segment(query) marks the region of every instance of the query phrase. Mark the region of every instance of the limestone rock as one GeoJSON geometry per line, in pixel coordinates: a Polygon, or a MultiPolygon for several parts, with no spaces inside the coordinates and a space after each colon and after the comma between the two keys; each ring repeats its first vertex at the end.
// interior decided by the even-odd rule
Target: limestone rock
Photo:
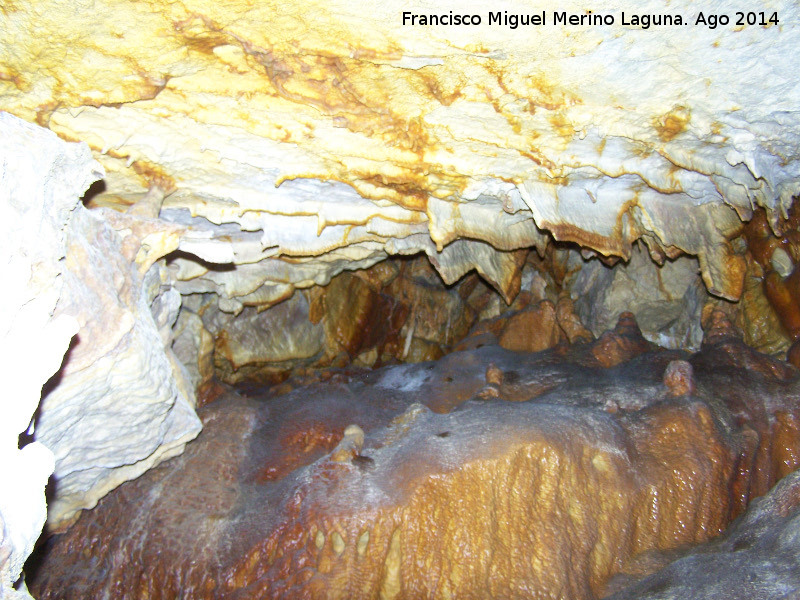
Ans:
{"type": "Polygon", "coordinates": [[[213,355],[214,349],[214,340],[212,335],[205,327],[201,317],[183,306],[174,327],[174,339],[172,347],[176,357],[187,370],[190,384],[195,390],[211,380],[214,375],[213,355]]]}
{"type": "MultiPolygon", "coordinates": [[[[73,596],[100,597],[111,589],[131,596],[191,594],[199,598],[379,598],[514,597],[521,590],[535,590],[540,597],[599,598],[610,578],[649,552],[670,551],[714,538],[757,496],[800,465],[798,377],[766,374],[717,318],[711,339],[697,355],[646,346],[642,352],[624,355],[616,366],[606,369],[591,359],[601,340],[530,355],[492,347],[449,354],[439,362],[346,373],[266,402],[229,395],[201,409],[205,432],[178,458],[113,491],[63,535],[52,539],[32,586],[42,600],[73,596]],[[495,393],[480,394],[489,385],[495,393]]],[[[632,316],[624,315],[616,336],[635,338],[632,316]]]]}
{"type": "Polygon", "coordinates": [[[621,313],[614,330],[603,333],[590,347],[591,356],[599,364],[607,368],[629,361],[653,348],[653,344],[647,342],[644,337],[633,314],[629,312],[621,313]]]}
{"type": "Polygon", "coordinates": [[[499,339],[499,345],[509,350],[534,352],[554,347],[562,338],[563,334],[558,324],[555,307],[550,301],[543,301],[534,307],[522,311],[510,317],[505,324],[504,329],[499,339]]]}
{"type": "Polygon", "coordinates": [[[464,280],[453,286],[442,285],[441,279],[426,260],[413,260],[404,264],[399,275],[386,290],[388,294],[396,298],[407,307],[408,317],[399,335],[404,342],[402,349],[395,353],[396,358],[416,362],[437,358],[465,336],[476,319],[476,313],[464,297],[470,286],[477,283],[478,279],[464,280]]]}
{"type": "Polygon", "coordinates": [[[193,411],[194,393],[171,349],[171,333],[181,300],[170,284],[167,270],[156,265],[147,268],[153,257],[144,259],[145,274],[140,272],[134,259],[143,243],[135,228],[127,227],[120,236],[104,215],[78,207],[67,234],[64,285],[55,313],[75,316],[81,327],[56,384],[43,399],[35,437],[52,449],[55,455],[58,492],[49,509],[49,520],[53,528],[74,518],[79,510],[92,507],[106,492],[127,480],[137,476],[159,462],[181,452],[186,442],[196,436],[201,426],[193,411]]]}
{"type": "Polygon", "coordinates": [[[743,295],[737,306],[739,310],[735,320],[745,336],[745,340],[748,345],[764,353],[774,355],[781,355],[786,352],[791,342],[782,323],[782,319],[765,294],[763,271],[758,273],[758,266],[750,260],[745,280],[745,285],[743,295]]]}
{"type": "Polygon", "coordinates": [[[694,259],[684,257],[666,262],[660,267],[655,264],[640,244],[633,249],[629,263],[607,267],[598,260],[588,261],[578,273],[570,287],[576,313],[596,336],[613,327],[622,312],[634,313],[644,336],[650,341],[665,347],[692,349],[698,348],[702,339],[701,312],[707,296],[700,280],[698,264],[694,259]]]}
{"type": "Polygon", "coordinates": [[[693,368],[690,362],[681,360],[677,360],[670,363],[664,373],[664,383],[669,390],[670,395],[675,396],[682,396],[693,393],[695,389],[693,375],[693,368]]]}
{"type": "MultiPolygon", "coordinates": [[[[796,597],[800,588],[800,566],[797,558],[800,551],[800,473],[796,472],[784,478],[765,497],[755,500],[742,518],[717,540],[702,545],[669,564],[659,571],[631,585],[636,576],[620,576],[612,582],[612,589],[626,588],[608,597],[608,600],[681,600],[688,598],[699,600],[711,600],[722,598],[733,600],[748,600],[756,598],[782,599],[789,600],[796,597]]],[[[668,561],[675,556],[657,556],[647,556],[650,565],[668,561]]]]}
{"type": "MultiPolygon", "coordinates": [[[[57,369],[71,333],[77,332],[58,375],[49,382],[30,432],[34,441],[28,453],[44,444],[54,454],[57,489],[47,511],[51,527],[58,527],[74,518],[80,509],[92,507],[107,491],[182,450],[185,443],[197,434],[201,425],[193,411],[194,391],[184,369],[171,351],[172,329],[181,301],[167,270],[157,259],[177,247],[177,229],[157,220],[108,212],[89,212],[77,200],[99,169],[84,147],[66,144],[41,128],[25,125],[3,114],[4,147],[15,154],[3,163],[11,168],[4,176],[11,194],[5,201],[8,247],[3,250],[10,270],[7,281],[19,283],[18,301],[29,294],[23,311],[12,304],[7,312],[8,351],[15,355],[3,364],[18,365],[8,380],[19,379],[19,373],[31,372],[28,384],[38,394],[45,379],[57,369]],[[54,338],[20,340],[24,328],[32,335],[44,335],[50,315],[63,325],[52,327],[54,338]],[[33,353],[25,352],[33,340],[41,347],[33,353]],[[36,264],[35,275],[26,274],[36,264]],[[39,311],[39,321],[30,319],[39,311]],[[26,286],[31,277],[35,287],[26,286]]],[[[28,426],[19,416],[5,419],[17,434],[28,426]]],[[[25,409],[32,415],[36,403],[25,409]]],[[[38,469],[48,462],[40,457],[38,469]]]]}
{"type": "Polygon", "coordinates": [[[325,327],[329,350],[332,354],[344,349],[351,357],[374,348],[380,354],[386,342],[396,337],[408,314],[406,307],[396,300],[370,285],[361,278],[348,273],[343,273],[334,279],[326,288],[324,298],[325,327]]]}
{"type": "MultiPolygon", "coordinates": [[[[654,341],[674,347],[698,349],[705,293],[745,303],[733,322],[748,324],[745,338],[778,353],[800,334],[800,250],[789,204],[800,191],[800,73],[787,67],[800,43],[800,6],[784,2],[775,6],[780,24],[711,28],[691,23],[698,10],[689,0],[650,0],[643,12],[681,14],[689,25],[622,26],[621,8],[601,1],[593,16],[616,19],[614,26],[557,26],[553,8],[535,0],[525,10],[545,13],[550,23],[539,28],[490,23],[485,3],[468,0],[459,9],[484,16],[481,27],[401,25],[407,2],[388,0],[366,6],[353,0],[212,3],[206,0],[72,3],[7,1],[0,13],[0,97],[4,108],[69,140],[86,142],[105,171],[104,188],[91,198],[91,214],[75,201],[89,181],[87,152],[67,149],[28,127],[28,142],[61,149],[63,160],[41,162],[49,182],[63,175],[64,202],[9,200],[7,224],[23,220],[24,244],[13,230],[0,247],[0,275],[13,286],[0,329],[12,375],[39,345],[37,368],[1,434],[15,470],[25,453],[40,480],[51,465],[39,441],[52,445],[59,484],[50,519],[61,525],[120,482],[179,452],[200,427],[193,411],[195,386],[211,380],[210,334],[216,336],[214,362],[227,381],[286,378],[288,368],[317,361],[337,366],[438,358],[461,340],[478,316],[495,320],[468,341],[472,349],[499,339],[517,350],[552,347],[560,340],[599,340],[571,349],[559,344],[545,357],[589,370],[647,363],[654,341]],[[29,421],[40,384],[55,370],[74,325],[81,326],[60,376],[48,388],[31,446],[20,451],[12,442],[29,421]],[[346,273],[416,254],[425,255],[449,288],[430,286],[388,264],[360,277],[346,273]],[[531,247],[554,268],[537,279],[525,257],[531,247]],[[745,231],[753,259],[737,239],[754,212],[753,227],[745,231]],[[483,294],[473,273],[480,275],[500,296],[483,294]],[[788,337],[775,334],[779,317],[788,337]],[[41,235],[31,223],[47,223],[41,235]]],[[[529,399],[562,385],[560,372],[522,384],[508,370],[498,383],[448,382],[452,395],[430,390],[429,404],[445,411],[471,397],[529,399]]],[[[742,350],[730,324],[710,311],[703,352],[720,352],[720,365],[791,383],[793,369],[742,350]]],[[[19,538],[9,503],[3,506],[2,586],[15,574],[38,523],[40,482],[34,476],[29,513],[31,527],[19,538]]],[[[676,403],[703,393],[702,368],[690,373],[676,352],[668,357],[677,370],[650,382],[676,403]]],[[[321,525],[312,536],[323,574],[351,550],[354,532],[321,525]]],[[[339,434],[318,426],[283,434],[297,454],[331,451],[339,434]]],[[[597,400],[602,419],[623,419],[650,399],[612,393],[597,400]]],[[[385,573],[399,574],[405,539],[386,539],[385,573]]],[[[2,164],[3,184],[22,182],[14,155],[2,164]]],[[[236,492],[226,489],[201,497],[225,508],[236,492]]],[[[568,0],[557,11],[586,17],[584,4],[568,0]]],[[[309,465],[296,458],[274,471],[286,475],[309,465]]],[[[402,585],[387,574],[380,592],[391,597],[402,585]]],[[[359,454],[352,458],[361,473],[376,467],[359,454]]],[[[236,572],[257,587],[252,565],[236,572]]],[[[742,8],[723,0],[714,9],[731,13],[742,8]]],[[[252,413],[242,412],[240,428],[247,435],[252,413]]],[[[793,416],[774,416],[791,431],[793,416]]],[[[359,532],[356,552],[371,543],[359,532]]]]}
{"type": "Polygon", "coordinates": [[[309,304],[304,295],[297,291],[288,299],[266,311],[260,312],[252,307],[247,307],[237,316],[220,311],[213,305],[204,310],[203,319],[206,327],[215,338],[215,360],[224,379],[233,382],[248,378],[257,379],[256,372],[263,367],[274,368],[285,368],[299,361],[312,358],[319,354],[324,348],[324,329],[322,325],[312,323],[309,318],[309,304]]]}
{"type": "Polygon", "coordinates": [[[550,349],[562,342],[581,342],[590,341],[593,337],[573,311],[573,302],[568,298],[563,296],[555,307],[550,300],[532,301],[533,295],[526,291],[520,294],[511,306],[500,312],[499,316],[490,319],[478,321],[470,332],[468,337],[455,346],[456,350],[471,349],[486,345],[497,344],[504,348],[517,351],[534,352],[550,349]]]}
{"type": "Polygon", "coordinates": [[[556,313],[559,326],[566,336],[570,343],[586,341],[591,341],[593,338],[592,332],[585,327],[580,318],[574,311],[574,302],[568,297],[564,296],[559,299],[556,308],[556,313]]]}
{"type": "Polygon", "coordinates": [[[744,330],[750,344],[755,347],[774,354],[785,352],[790,344],[800,338],[800,311],[797,304],[800,299],[800,273],[795,273],[795,266],[800,258],[800,212],[793,204],[786,221],[782,223],[778,234],[770,227],[766,214],[759,209],[744,231],[750,256],[740,319],[745,325],[744,330]]]}
{"type": "Polygon", "coordinates": [[[444,356],[445,352],[440,344],[417,337],[411,337],[407,345],[403,349],[402,357],[404,362],[415,363],[437,360],[444,356]]]}
{"type": "Polygon", "coordinates": [[[4,112],[0,112],[0,276],[5,289],[0,298],[0,379],[3,389],[0,399],[0,591],[2,600],[29,598],[24,582],[15,590],[22,567],[42,529],[46,518],[45,485],[54,468],[53,449],[35,440],[20,449],[20,435],[29,440],[37,434],[34,417],[41,395],[42,387],[58,369],[72,337],[79,329],[74,317],[52,315],[64,285],[63,264],[70,224],[79,206],[79,195],[103,172],[84,145],[66,144],[44,129],[26,123],[4,112]]]}
{"type": "MultiPolygon", "coordinates": [[[[368,267],[394,254],[426,253],[449,284],[474,268],[510,302],[517,290],[514,250],[536,246],[541,251],[551,238],[580,244],[603,255],[630,258],[637,239],[660,261],[683,254],[694,256],[710,293],[732,300],[741,297],[744,260],[730,242],[756,206],[764,207],[774,229],[800,189],[798,75],[786,66],[798,44],[797,5],[775,3],[779,23],[736,29],[696,25],[698,10],[690,1],[653,0],[641,9],[649,14],[680,15],[686,25],[625,26],[620,8],[603,2],[592,16],[614,18],[614,26],[556,25],[556,13],[584,17],[584,5],[571,0],[555,11],[544,1],[525,6],[529,13],[544,11],[548,24],[537,27],[490,23],[486,3],[470,0],[459,9],[482,16],[480,27],[401,25],[408,4],[397,0],[366,6],[352,0],[270,3],[153,2],[146,5],[104,0],[87,9],[49,0],[35,3],[16,2],[0,18],[8,43],[0,51],[0,98],[11,113],[48,126],[66,139],[86,141],[106,170],[106,190],[92,202],[117,208],[144,202],[150,214],[154,186],[162,191],[161,219],[193,228],[193,237],[181,239],[182,258],[179,289],[183,294],[215,292],[222,310],[237,313],[244,305],[267,307],[300,288],[325,284],[342,271],[368,267]]],[[[714,5],[718,13],[741,9],[727,0],[714,5]]]]}
{"type": "Polygon", "coordinates": [[[725,312],[712,307],[708,310],[704,310],[703,323],[704,330],[703,348],[716,348],[719,352],[719,360],[730,367],[741,368],[760,373],[767,377],[776,377],[782,380],[791,380],[795,375],[794,370],[783,361],[756,351],[742,343],[742,332],[732,324],[725,312]]]}

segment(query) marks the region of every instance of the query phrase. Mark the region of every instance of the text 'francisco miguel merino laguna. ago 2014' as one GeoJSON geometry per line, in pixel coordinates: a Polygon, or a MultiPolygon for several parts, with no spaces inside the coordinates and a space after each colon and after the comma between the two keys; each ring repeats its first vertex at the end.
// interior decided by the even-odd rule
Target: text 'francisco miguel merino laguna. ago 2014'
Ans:
{"type": "Polygon", "coordinates": [[[433,14],[417,14],[407,11],[402,12],[402,24],[414,26],[452,26],[467,25],[477,26],[487,22],[490,26],[503,26],[513,29],[523,26],[545,26],[549,24],[557,26],[612,26],[617,24],[648,29],[652,26],[668,26],[699,25],[713,29],[720,25],[734,24],[738,26],[751,25],[769,26],[779,24],[777,13],[753,12],[736,12],[733,17],[725,14],[706,14],[700,12],[689,20],[678,14],[640,14],[621,12],[617,22],[617,15],[610,13],[595,13],[591,11],[581,14],[571,14],[564,11],[552,11],[549,20],[546,11],[533,14],[510,14],[506,11],[489,12],[487,21],[478,14],[456,14],[452,10],[447,13],[433,14]]]}

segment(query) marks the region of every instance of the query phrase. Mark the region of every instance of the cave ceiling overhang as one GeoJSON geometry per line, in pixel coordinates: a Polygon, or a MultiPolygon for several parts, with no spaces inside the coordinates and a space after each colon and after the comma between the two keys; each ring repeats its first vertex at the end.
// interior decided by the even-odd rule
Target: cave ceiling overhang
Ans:
{"type": "MultiPolygon", "coordinates": [[[[106,172],[105,187],[96,202],[123,208],[159,193],[155,212],[168,227],[181,226],[180,258],[172,265],[185,293],[216,292],[227,310],[278,302],[294,289],[327,283],[338,271],[370,266],[391,255],[425,252],[448,283],[474,268],[509,300],[517,291],[515,249],[546,246],[550,239],[575,242],[604,256],[629,258],[633,242],[642,239],[657,262],[683,253],[698,257],[704,282],[711,293],[732,300],[741,296],[745,261],[731,242],[756,207],[765,208],[776,231],[800,185],[800,76],[788,61],[800,43],[796,4],[767,1],[762,10],[779,15],[778,25],[711,28],[695,22],[700,9],[688,1],[648,3],[636,8],[641,14],[681,16],[686,25],[623,26],[620,8],[607,2],[595,2],[594,13],[614,15],[615,26],[554,24],[554,11],[542,3],[460,3],[457,12],[482,15],[482,26],[403,26],[404,2],[202,2],[104,2],[6,4],[1,17],[12,43],[0,47],[0,99],[5,110],[51,128],[64,139],[86,141],[106,172]],[[545,14],[547,25],[511,27],[489,22],[489,12],[545,14]],[[215,270],[213,263],[238,267],[215,270]]],[[[584,5],[569,1],[558,8],[568,14],[585,14],[584,5]]],[[[710,8],[732,14],[736,7],[720,1],[710,8]]]]}

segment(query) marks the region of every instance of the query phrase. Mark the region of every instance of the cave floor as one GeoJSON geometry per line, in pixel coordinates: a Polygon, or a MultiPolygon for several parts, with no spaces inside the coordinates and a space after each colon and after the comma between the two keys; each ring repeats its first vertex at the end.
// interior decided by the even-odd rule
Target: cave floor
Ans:
{"type": "Polygon", "coordinates": [[[600,598],[657,572],[685,549],[714,539],[773,485],[800,465],[800,378],[792,367],[747,348],[723,323],[707,334],[702,350],[694,354],[660,348],[644,340],[632,319],[622,319],[616,330],[591,343],[568,345],[537,353],[512,352],[493,345],[450,354],[436,362],[326,372],[320,381],[275,397],[266,390],[225,388],[219,397],[199,410],[205,430],[182,454],[116,489],[64,533],[51,537],[28,572],[28,582],[36,598],[600,598]]]}

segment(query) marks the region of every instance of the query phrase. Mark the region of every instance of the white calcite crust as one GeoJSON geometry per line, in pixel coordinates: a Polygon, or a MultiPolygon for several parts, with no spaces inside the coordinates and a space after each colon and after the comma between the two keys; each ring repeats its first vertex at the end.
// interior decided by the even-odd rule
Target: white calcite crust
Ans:
{"type": "Polygon", "coordinates": [[[52,449],[56,457],[57,495],[48,512],[51,523],[72,519],[80,509],[92,507],[105,493],[165,459],[182,452],[185,443],[195,437],[201,428],[193,409],[194,393],[178,361],[172,357],[170,333],[180,307],[180,297],[170,284],[167,270],[156,263],[143,276],[130,255],[126,255],[124,234],[118,234],[102,214],[80,208],[72,221],[67,240],[65,285],[56,313],[73,315],[82,326],[63,366],[59,383],[43,400],[37,427],[37,439],[52,449]]]}
{"type": "Polygon", "coordinates": [[[79,204],[79,195],[102,171],[85,145],[65,144],[50,132],[0,111],[0,278],[4,283],[4,292],[0,298],[0,379],[3,389],[0,399],[0,598],[29,598],[23,582],[16,590],[14,585],[20,576],[23,565],[42,529],[46,518],[45,485],[55,466],[52,450],[38,441],[19,448],[19,435],[28,430],[40,399],[42,386],[58,370],[71,339],[78,330],[78,322],[68,315],[53,316],[63,285],[63,262],[69,225],[79,204]]]}
{"type": "Polygon", "coordinates": [[[110,489],[183,450],[185,443],[196,436],[202,426],[194,413],[194,391],[187,372],[171,352],[172,329],[182,302],[165,267],[156,258],[177,245],[175,230],[142,218],[101,211],[90,212],[80,203],[80,196],[103,172],[85,144],[66,143],[45,129],[0,112],[0,228],[0,275],[6,284],[0,316],[2,382],[6,388],[0,421],[0,516],[2,520],[0,547],[1,598],[16,593],[12,588],[48,514],[51,526],[57,527],[72,520],[81,509],[92,507],[110,489]],[[52,472],[57,484],[46,514],[44,486],[52,472]],[[18,435],[26,431],[34,441],[18,449],[18,435]],[[58,371],[47,385],[41,404],[42,386],[58,371]]]}
{"type": "MultiPolygon", "coordinates": [[[[800,71],[792,67],[800,39],[800,9],[795,2],[768,0],[757,8],[780,22],[749,26],[695,24],[699,13],[734,15],[747,7],[730,1],[648,0],[635,6],[638,15],[681,15],[685,25],[623,25],[621,4],[598,0],[593,13],[614,16],[615,25],[556,24],[548,2],[460,2],[457,12],[482,15],[482,26],[402,25],[408,2],[339,0],[127,2],[122,0],[12,2],[0,12],[0,106],[17,116],[49,128],[63,138],[88,144],[75,147],[4,115],[0,125],[21,139],[2,146],[2,281],[12,282],[0,312],[5,358],[15,402],[0,430],[11,470],[29,456],[31,493],[38,498],[51,466],[47,449],[33,444],[19,452],[14,441],[32,419],[42,383],[55,372],[73,334],[78,332],[60,380],[43,403],[35,436],[54,453],[59,489],[49,516],[54,524],[65,523],[111,488],[179,451],[199,430],[192,388],[209,377],[210,339],[199,316],[177,322],[180,297],[214,294],[219,322],[244,313],[248,318],[291,297],[296,289],[326,284],[341,271],[367,268],[393,255],[425,253],[448,284],[474,269],[510,301],[520,288],[518,248],[544,248],[552,239],[575,242],[599,254],[630,259],[639,239],[657,264],[686,254],[680,268],[690,272],[696,262],[708,293],[734,301],[742,295],[746,265],[732,240],[756,207],[764,206],[775,229],[800,187],[800,71]],[[87,211],[76,200],[103,166],[105,189],[93,202],[131,212],[87,211]],[[518,27],[489,23],[488,11],[547,15],[546,25],[518,27]],[[177,250],[167,266],[160,259],[177,250]]],[[[11,505],[2,504],[6,540],[16,539],[3,577],[17,572],[37,526],[15,539],[11,505]]],[[[278,348],[281,361],[318,353],[318,328],[310,327],[303,345],[278,348]]],[[[638,253],[616,286],[637,287],[635,273],[653,273],[638,253]]],[[[609,302],[587,317],[598,332],[619,306],[609,302]]],[[[294,323],[303,311],[288,303],[279,314],[252,320],[294,323]]],[[[584,16],[585,4],[569,0],[557,10],[584,16]]],[[[43,502],[30,502],[28,521],[40,525],[43,502]]],[[[248,348],[230,346],[237,365],[249,363],[248,348]]],[[[267,346],[255,348],[258,359],[278,356],[267,346]]],[[[431,2],[413,9],[430,14],[442,9],[431,2]]],[[[607,288],[583,284],[587,294],[604,295],[607,288]]]]}
{"type": "MultiPolygon", "coordinates": [[[[557,8],[568,16],[557,25],[553,8],[547,2],[460,2],[456,13],[481,15],[482,25],[402,25],[406,2],[337,0],[269,3],[189,1],[140,4],[107,0],[84,7],[52,1],[9,10],[3,26],[17,42],[0,49],[0,99],[16,115],[46,124],[65,138],[86,141],[106,170],[106,191],[98,201],[129,205],[155,185],[166,193],[161,219],[194,227],[179,246],[187,255],[177,274],[181,293],[215,292],[221,309],[236,314],[246,305],[268,307],[300,288],[326,283],[341,270],[367,267],[393,254],[427,253],[446,281],[475,268],[507,298],[515,295],[514,264],[501,254],[521,247],[543,247],[550,238],[573,241],[606,255],[629,258],[634,241],[642,239],[657,262],[683,254],[696,257],[708,292],[731,300],[742,294],[745,261],[729,242],[758,205],[766,208],[775,227],[800,187],[800,74],[790,66],[800,39],[797,3],[772,0],[758,4],[766,25],[736,26],[738,3],[652,0],[629,7],[605,0],[592,4],[594,14],[614,17],[614,25],[590,25],[582,3],[565,2],[557,8]],[[490,22],[489,11],[546,16],[545,25],[512,27],[490,22]],[[654,24],[658,15],[680,16],[683,24],[644,26],[646,14],[654,24]],[[711,28],[710,15],[727,14],[731,22],[711,28]],[[237,269],[209,270],[209,264],[237,265],[237,269]]],[[[442,12],[432,4],[412,9],[415,14],[442,12]]]]}

